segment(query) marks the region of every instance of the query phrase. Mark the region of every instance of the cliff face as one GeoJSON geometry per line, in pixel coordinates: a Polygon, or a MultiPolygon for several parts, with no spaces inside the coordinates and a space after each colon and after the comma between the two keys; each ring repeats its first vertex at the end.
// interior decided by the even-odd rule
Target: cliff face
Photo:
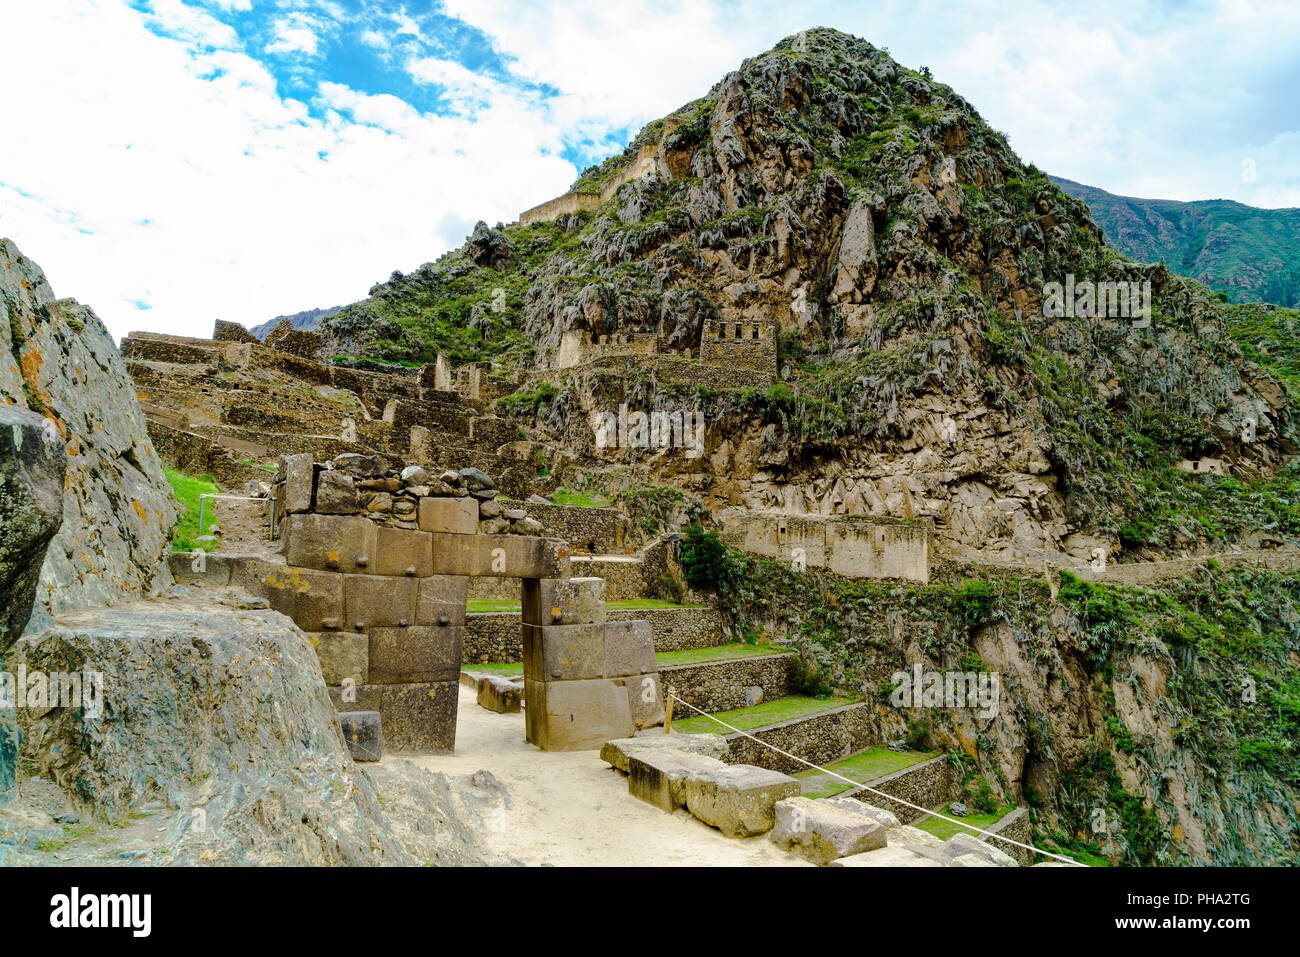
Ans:
{"type": "Polygon", "coordinates": [[[68,466],[64,488],[62,525],[49,546],[40,576],[31,628],[43,622],[45,615],[83,606],[107,604],[146,593],[170,579],[163,557],[176,519],[170,489],[150,441],[135,392],[115,343],[92,310],[70,299],[56,300],[43,272],[5,238],[0,243],[0,396],[6,404],[24,407],[51,420],[67,446],[68,466]]]}

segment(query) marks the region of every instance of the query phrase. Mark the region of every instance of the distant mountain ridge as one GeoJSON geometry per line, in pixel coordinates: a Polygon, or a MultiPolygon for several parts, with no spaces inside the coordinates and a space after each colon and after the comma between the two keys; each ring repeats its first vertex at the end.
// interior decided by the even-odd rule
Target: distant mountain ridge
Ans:
{"type": "Polygon", "coordinates": [[[339,312],[344,307],[340,305],[326,308],[315,308],[288,315],[281,315],[250,329],[251,333],[259,338],[264,340],[269,332],[277,326],[283,320],[288,319],[294,329],[313,330],[317,328],[322,320],[339,312]]]}
{"type": "Polygon", "coordinates": [[[1300,304],[1300,209],[1260,209],[1225,199],[1188,202],[1127,197],[1051,175],[1052,182],[1071,195],[1085,201],[1108,243],[1129,257],[1146,262],[1164,262],[1171,271],[1195,279],[1217,291],[1225,292],[1231,302],[1267,302],[1290,307],[1300,304]]]}

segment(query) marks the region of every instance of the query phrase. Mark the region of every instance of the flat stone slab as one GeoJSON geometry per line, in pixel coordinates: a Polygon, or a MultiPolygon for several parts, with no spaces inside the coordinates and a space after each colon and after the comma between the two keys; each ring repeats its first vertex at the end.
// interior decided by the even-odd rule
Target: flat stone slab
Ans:
{"type": "Polygon", "coordinates": [[[886,847],[886,829],[861,803],[852,800],[834,803],[796,796],[777,802],[775,806],[776,822],[769,836],[779,847],[797,854],[814,864],[824,865],[836,859],[886,847]]]}
{"type": "Polygon", "coordinates": [[[629,768],[628,793],[669,813],[685,805],[685,781],[690,773],[710,771],[726,767],[721,761],[705,755],[666,747],[634,749],[627,754],[629,768]]]}
{"type": "Polygon", "coordinates": [[[663,748],[701,755],[721,760],[729,753],[729,746],[723,736],[711,734],[665,734],[660,730],[652,729],[632,736],[607,741],[601,749],[600,758],[619,770],[629,774],[630,769],[628,756],[632,751],[653,748],[663,748]]]}
{"type": "Polygon", "coordinates": [[[491,675],[480,678],[477,684],[477,704],[486,709],[498,713],[520,713],[524,687],[522,680],[517,682],[506,678],[491,675]]]}
{"type": "Polygon", "coordinates": [[[1007,854],[969,834],[959,833],[950,838],[938,848],[938,853],[947,858],[952,866],[986,866],[1015,867],[1019,864],[1007,854]]]}
{"type": "Polygon", "coordinates": [[[705,823],[717,828],[729,837],[747,837],[764,833],[772,829],[776,822],[776,802],[799,795],[800,785],[796,778],[774,771],[747,765],[728,765],[717,769],[689,773],[685,783],[686,806],[694,816],[705,823]]]}
{"type": "Polygon", "coordinates": [[[887,846],[882,848],[833,860],[827,865],[831,867],[940,867],[945,866],[940,862],[926,857],[905,846],[887,846]]]}
{"type": "Polygon", "coordinates": [[[824,799],[821,803],[838,806],[843,805],[853,811],[867,814],[874,818],[883,827],[887,829],[899,827],[900,822],[896,815],[889,811],[850,797],[832,797],[824,799]]]}

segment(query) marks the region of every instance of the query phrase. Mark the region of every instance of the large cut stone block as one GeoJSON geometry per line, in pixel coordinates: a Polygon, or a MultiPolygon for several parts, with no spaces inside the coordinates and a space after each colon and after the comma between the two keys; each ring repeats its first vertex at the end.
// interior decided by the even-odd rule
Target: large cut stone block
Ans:
{"type": "Polygon", "coordinates": [[[343,612],[343,577],[341,573],[294,567],[262,560],[245,559],[232,563],[231,584],[244,587],[266,598],[271,608],[288,616],[305,632],[338,630],[343,612]]]}
{"type": "Polygon", "coordinates": [[[629,773],[628,786],[631,795],[652,804],[669,813],[685,805],[685,780],[691,772],[713,771],[725,766],[721,761],[704,755],[668,748],[641,748],[628,754],[629,773]]]}
{"type": "Polygon", "coordinates": [[[521,626],[524,672],[526,677],[545,681],[591,679],[603,677],[605,660],[604,641],[604,626],[599,624],[538,626],[525,624],[521,626]]]}
{"type": "Polygon", "coordinates": [[[894,846],[890,845],[880,849],[840,858],[829,862],[829,867],[941,867],[945,866],[942,862],[925,856],[908,846],[894,846]]]}
{"type": "Polygon", "coordinates": [[[604,673],[607,677],[647,674],[657,672],[658,668],[654,652],[652,629],[648,621],[607,622],[604,627],[604,648],[605,652],[604,673]]]}
{"type": "Polygon", "coordinates": [[[341,685],[347,678],[360,685],[369,681],[369,641],[366,635],[357,633],[324,631],[312,633],[308,636],[316,650],[319,658],[323,677],[327,686],[341,685]]]}
{"type": "Polygon", "coordinates": [[[343,583],[345,628],[363,633],[374,627],[410,625],[414,620],[417,583],[415,579],[372,575],[344,575],[343,583]]]}
{"type": "Polygon", "coordinates": [[[311,453],[301,453],[282,457],[278,463],[279,476],[283,481],[282,514],[309,512],[312,507],[314,496],[314,474],[313,457],[311,453]]]}
{"type": "Polygon", "coordinates": [[[419,626],[408,627],[371,627],[369,631],[369,680],[376,684],[455,681],[459,676],[463,645],[463,626],[419,626]]]}
{"type": "Polygon", "coordinates": [[[488,710],[500,713],[519,713],[521,709],[521,702],[525,687],[520,683],[499,676],[491,675],[477,679],[477,703],[488,710]]]}
{"type": "Polygon", "coordinates": [[[477,532],[479,519],[479,506],[477,500],[469,497],[459,498],[447,498],[421,497],[418,506],[418,525],[422,531],[472,535],[477,532]]]}
{"type": "Polygon", "coordinates": [[[420,580],[418,584],[415,623],[420,625],[464,626],[466,603],[469,579],[462,576],[431,576],[420,580]]]}
{"type": "Polygon", "coordinates": [[[350,689],[333,687],[328,690],[337,710],[344,711],[368,710],[380,712],[386,746],[391,750],[401,752],[446,753],[454,751],[458,681],[384,685],[374,684],[360,685],[350,689]]]}
{"type": "Polygon", "coordinates": [[[513,578],[564,578],[569,574],[570,560],[568,545],[563,540],[511,535],[464,535],[433,533],[433,574],[444,575],[490,576],[513,578]]]}
{"type": "Polygon", "coordinates": [[[746,837],[764,833],[772,829],[776,821],[775,806],[779,800],[799,795],[800,783],[794,778],[778,772],[748,765],[730,765],[719,769],[692,772],[688,775],[685,786],[686,805],[694,816],[731,837],[746,837]]]}
{"type": "Polygon", "coordinates": [[[428,532],[390,527],[378,527],[377,532],[376,561],[373,569],[376,574],[392,576],[406,576],[422,578],[432,575],[432,537],[428,532]]]}
{"type": "Polygon", "coordinates": [[[658,673],[629,676],[617,679],[626,683],[629,699],[629,707],[634,726],[638,730],[661,726],[665,723],[666,711],[661,680],[658,673]]]}
{"type": "Polygon", "coordinates": [[[359,711],[357,712],[339,712],[338,717],[345,741],[353,759],[357,761],[378,761],[382,759],[383,749],[382,718],[378,711],[359,711]]]}
{"type": "Polygon", "coordinates": [[[524,579],[522,591],[522,619],[524,623],[536,625],[582,624],[604,622],[606,616],[605,579],[591,577],[567,579],[524,579]]]}
{"type": "Polygon", "coordinates": [[[377,537],[377,526],[367,518],[359,516],[296,514],[287,516],[281,528],[285,562],[289,565],[351,573],[368,571],[374,559],[377,537]]]}
{"type": "Polygon", "coordinates": [[[168,563],[173,575],[177,581],[201,581],[215,585],[229,585],[231,580],[232,563],[229,557],[197,550],[193,552],[171,552],[168,557],[168,563]]]}
{"type": "Polygon", "coordinates": [[[599,679],[547,682],[526,680],[526,721],[530,742],[547,751],[596,749],[612,738],[629,736],[632,725],[625,688],[611,680],[599,679]]]}
{"type": "Polygon", "coordinates": [[[730,746],[723,735],[713,734],[687,734],[679,733],[665,734],[660,731],[644,731],[628,737],[609,740],[601,747],[600,758],[624,773],[630,773],[629,755],[634,751],[652,748],[663,748],[697,754],[721,760],[729,754],[730,746]]]}
{"type": "Polygon", "coordinates": [[[882,848],[886,845],[886,830],[860,802],[852,801],[833,804],[796,795],[775,804],[776,822],[769,836],[779,847],[797,854],[815,864],[824,865],[835,859],[882,848]]]}

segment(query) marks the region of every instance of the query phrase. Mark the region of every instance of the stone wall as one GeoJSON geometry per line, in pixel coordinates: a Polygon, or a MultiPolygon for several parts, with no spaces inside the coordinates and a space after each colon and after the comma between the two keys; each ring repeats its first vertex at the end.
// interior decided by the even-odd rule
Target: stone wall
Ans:
{"type": "MultiPolygon", "coordinates": [[[[761,688],[762,700],[779,699],[791,693],[790,678],[791,654],[777,654],[729,659],[723,661],[661,667],[660,673],[666,687],[693,706],[707,712],[715,712],[745,707],[755,703],[750,698],[750,689],[761,688]]],[[[683,707],[679,713],[684,717],[694,713],[683,707]]]]}
{"type": "Polygon", "coordinates": [[[775,376],[777,372],[776,323],[768,322],[711,319],[703,330],[700,346],[701,363],[722,365],[733,368],[751,370],[775,376]]]}
{"type": "Polygon", "coordinates": [[[925,583],[929,581],[933,524],[928,518],[902,523],[861,516],[821,516],[755,512],[736,513],[724,517],[723,537],[729,544],[748,552],[792,563],[801,558],[810,567],[821,567],[846,577],[902,579],[925,583]]]}
{"type": "MultiPolygon", "coordinates": [[[[748,732],[758,739],[818,765],[823,765],[843,758],[869,747],[875,740],[874,722],[869,706],[859,703],[836,708],[813,716],[781,722],[748,732]]],[[[810,770],[806,765],[783,756],[748,737],[733,733],[726,735],[730,750],[726,760],[734,764],[749,764],[787,773],[795,773],[810,770]]],[[[690,711],[678,705],[679,711],[690,711]]]]}
{"type": "MultiPolygon", "coordinates": [[[[1001,818],[987,829],[991,832],[1002,835],[1024,844],[1031,844],[1032,830],[1028,812],[1026,808],[1016,808],[1001,818]]],[[[980,835],[977,839],[987,842],[1011,856],[1022,866],[1033,865],[1035,855],[1031,851],[985,835],[980,835]]]]}
{"type": "Polygon", "coordinates": [[[628,528],[629,519],[616,509],[545,504],[525,501],[518,504],[528,515],[541,523],[548,533],[567,540],[575,554],[623,554],[631,540],[628,528]]]}
{"type": "MultiPolygon", "coordinates": [[[[928,809],[942,807],[959,798],[962,790],[960,775],[946,756],[940,756],[868,782],[873,789],[928,809]]],[[[923,813],[876,794],[860,791],[852,795],[866,803],[885,808],[895,814],[903,824],[920,819],[923,813]]]]}

